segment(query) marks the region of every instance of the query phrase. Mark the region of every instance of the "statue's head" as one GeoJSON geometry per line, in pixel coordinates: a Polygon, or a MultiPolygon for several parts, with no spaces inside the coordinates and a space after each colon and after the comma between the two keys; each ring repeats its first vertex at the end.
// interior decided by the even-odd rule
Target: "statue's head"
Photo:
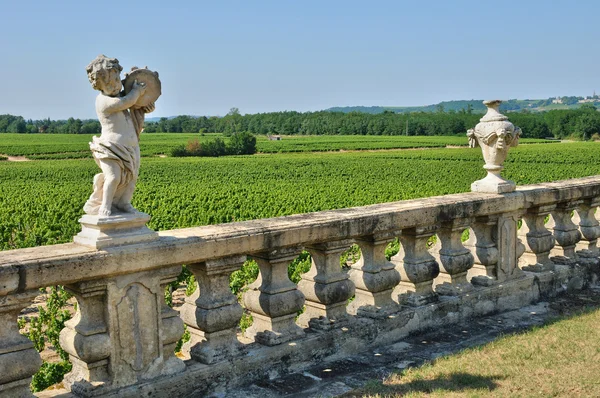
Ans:
{"type": "Polygon", "coordinates": [[[122,86],[120,74],[123,69],[116,58],[109,58],[103,55],[98,55],[86,68],[89,80],[95,90],[102,91],[105,95],[112,96],[117,96],[121,90],[122,86]]]}

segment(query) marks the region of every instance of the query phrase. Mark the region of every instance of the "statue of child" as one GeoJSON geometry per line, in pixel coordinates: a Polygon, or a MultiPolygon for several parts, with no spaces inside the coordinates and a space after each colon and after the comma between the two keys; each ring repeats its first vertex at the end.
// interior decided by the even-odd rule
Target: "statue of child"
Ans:
{"type": "Polygon", "coordinates": [[[110,58],[100,55],[86,67],[89,80],[93,88],[100,91],[96,99],[96,112],[102,128],[100,138],[94,136],[90,146],[95,161],[101,169],[103,173],[95,174],[93,182],[93,192],[84,206],[84,212],[91,215],[110,216],[115,210],[133,214],[136,210],[131,204],[132,198],[138,176],[140,163],[139,136],[143,128],[144,114],[152,112],[155,108],[153,103],[140,109],[133,108],[140,96],[145,92],[146,88],[143,83],[134,82],[133,87],[127,95],[121,92],[122,84],[120,73],[123,69],[116,58],[110,58]]]}

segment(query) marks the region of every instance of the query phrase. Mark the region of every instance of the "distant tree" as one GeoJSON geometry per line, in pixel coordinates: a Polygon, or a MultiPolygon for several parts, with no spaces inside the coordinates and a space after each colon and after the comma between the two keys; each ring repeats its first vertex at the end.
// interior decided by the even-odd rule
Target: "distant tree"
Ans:
{"type": "Polygon", "coordinates": [[[242,132],[238,133],[234,133],[231,137],[227,149],[228,154],[236,155],[251,154],[256,153],[256,137],[250,133],[246,132],[242,132]]]}

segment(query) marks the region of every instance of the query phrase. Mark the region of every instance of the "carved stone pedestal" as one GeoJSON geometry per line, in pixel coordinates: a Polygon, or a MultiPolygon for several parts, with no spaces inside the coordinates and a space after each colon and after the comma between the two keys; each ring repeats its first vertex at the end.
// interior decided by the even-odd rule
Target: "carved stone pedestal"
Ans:
{"type": "Polygon", "coordinates": [[[404,304],[412,306],[419,306],[428,304],[437,301],[438,297],[433,290],[433,280],[438,276],[440,271],[439,266],[435,258],[431,255],[427,249],[427,240],[436,233],[436,226],[429,226],[427,227],[419,227],[403,230],[399,238],[401,243],[401,247],[399,253],[391,259],[400,273],[401,281],[394,291],[394,295],[399,297],[400,304],[404,304]]]}
{"type": "Polygon", "coordinates": [[[440,265],[440,273],[435,282],[436,284],[435,289],[438,294],[455,296],[460,295],[473,289],[473,285],[467,281],[467,273],[474,263],[474,258],[470,251],[462,243],[462,235],[464,230],[469,227],[471,220],[467,219],[456,219],[449,222],[443,223],[438,235],[438,241],[432,250],[436,259],[440,265]]]}
{"type": "Polygon", "coordinates": [[[82,226],[82,231],[74,237],[74,243],[98,249],[116,246],[149,242],[158,239],[158,233],[149,229],[146,224],[151,218],[148,214],[138,212],[134,213],[123,213],[105,217],[94,215],[85,215],[81,217],[79,221],[82,226]]]}
{"type": "Polygon", "coordinates": [[[189,351],[192,358],[203,363],[210,364],[237,355],[240,351],[241,346],[237,338],[236,330],[243,313],[243,310],[229,288],[229,278],[232,272],[239,270],[246,260],[246,256],[240,255],[187,265],[194,274],[198,283],[198,287],[192,296],[187,298],[181,310],[181,316],[188,327],[191,337],[190,342],[183,348],[189,351]]]}
{"type": "Polygon", "coordinates": [[[523,216],[523,222],[521,227],[518,232],[518,235],[525,244],[525,251],[519,262],[522,269],[531,272],[539,272],[552,271],[555,269],[554,264],[549,258],[550,251],[553,249],[555,239],[551,231],[548,230],[544,224],[545,218],[550,212],[554,210],[555,205],[548,205],[544,206],[540,206],[529,209],[523,216]]]}
{"type": "Polygon", "coordinates": [[[296,313],[304,306],[305,298],[288,276],[288,265],[301,252],[301,248],[293,247],[252,255],[259,265],[260,271],[258,279],[249,286],[249,290],[243,296],[245,305],[251,312],[253,319],[253,325],[245,331],[248,337],[253,337],[261,344],[271,346],[281,344],[304,336],[304,331],[295,322],[296,313]]]}
{"type": "Polygon", "coordinates": [[[30,386],[32,375],[36,373],[42,364],[42,361],[39,354],[35,349],[32,342],[26,337],[20,334],[17,319],[21,310],[31,304],[40,291],[35,290],[29,292],[7,296],[0,296],[0,398],[12,398],[33,397],[30,386]]]}
{"type": "Polygon", "coordinates": [[[575,250],[576,246],[582,237],[579,227],[573,222],[572,213],[583,201],[570,201],[557,204],[559,205],[552,211],[552,216],[549,225],[555,239],[556,243],[555,247],[551,250],[551,259],[554,263],[569,266],[575,266],[577,260],[577,256],[575,250]]]}
{"type": "Polygon", "coordinates": [[[346,309],[347,301],[355,292],[354,285],[348,278],[347,274],[342,271],[340,264],[340,255],[351,246],[352,241],[345,240],[319,244],[307,248],[311,254],[312,262],[311,269],[306,273],[302,275],[302,279],[298,285],[299,290],[303,293],[306,299],[304,313],[298,318],[298,324],[304,327],[309,326],[313,329],[325,330],[340,326],[344,323],[348,315],[346,309]]]}
{"type": "Polygon", "coordinates": [[[347,307],[348,313],[371,318],[385,318],[399,310],[397,303],[391,298],[394,287],[400,282],[400,275],[394,264],[386,259],[385,252],[387,245],[395,239],[395,234],[386,234],[366,237],[357,241],[361,251],[361,259],[353,265],[349,273],[350,279],[355,284],[355,298],[347,307]]]}

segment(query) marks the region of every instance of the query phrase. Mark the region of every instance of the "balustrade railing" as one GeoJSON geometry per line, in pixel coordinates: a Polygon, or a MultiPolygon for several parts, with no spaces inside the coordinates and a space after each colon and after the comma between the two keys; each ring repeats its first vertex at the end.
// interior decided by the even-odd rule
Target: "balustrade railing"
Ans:
{"type": "MultiPolygon", "coordinates": [[[[539,285],[538,280],[567,278],[598,265],[600,226],[594,213],[600,204],[600,176],[522,187],[513,193],[495,194],[474,192],[302,215],[160,232],[156,241],[96,249],[74,243],[1,252],[0,267],[0,397],[28,396],[30,379],[42,362],[31,342],[20,334],[16,319],[21,310],[31,304],[39,288],[61,284],[76,296],[77,313],[66,325],[59,338],[63,347],[74,366],[63,385],[76,395],[128,394],[128,388],[164,388],[168,380],[183,380],[188,392],[217,381],[215,374],[227,378],[228,371],[221,364],[261,367],[252,351],[260,352],[264,361],[280,361],[296,345],[308,350],[334,346],[343,333],[370,334],[363,347],[399,338],[397,322],[405,314],[421,314],[420,323],[402,325],[412,332],[436,324],[420,308],[444,308],[450,300],[470,308],[464,315],[482,314],[503,308],[477,304],[503,295],[509,299],[517,289],[525,300],[533,301],[561,283],[539,285]],[[164,303],[164,289],[178,275],[182,263],[196,276],[198,288],[177,312],[164,303]],[[229,277],[249,258],[256,260],[260,270],[258,279],[244,292],[241,304],[229,289],[229,277]],[[311,254],[312,265],[297,286],[288,277],[288,264],[305,249],[311,254]],[[340,267],[340,255],[354,244],[360,246],[360,259],[348,271],[340,267]],[[192,339],[183,349],[191,358],[185,362],[173,354],[175,345],[184,332],[185,323],[192,339]],[[241,340],[238,325],[243,313],[242,305],[253,316],[253,323],[241,340]],[[398,237],[401,251],[390,259],[386,258],[386,247],[398,237]],[[385,329],[393,336],[375,340],[372,335],[385,329]]],[[[302,353],[296,352],[299,367],[302,353]]]]}

